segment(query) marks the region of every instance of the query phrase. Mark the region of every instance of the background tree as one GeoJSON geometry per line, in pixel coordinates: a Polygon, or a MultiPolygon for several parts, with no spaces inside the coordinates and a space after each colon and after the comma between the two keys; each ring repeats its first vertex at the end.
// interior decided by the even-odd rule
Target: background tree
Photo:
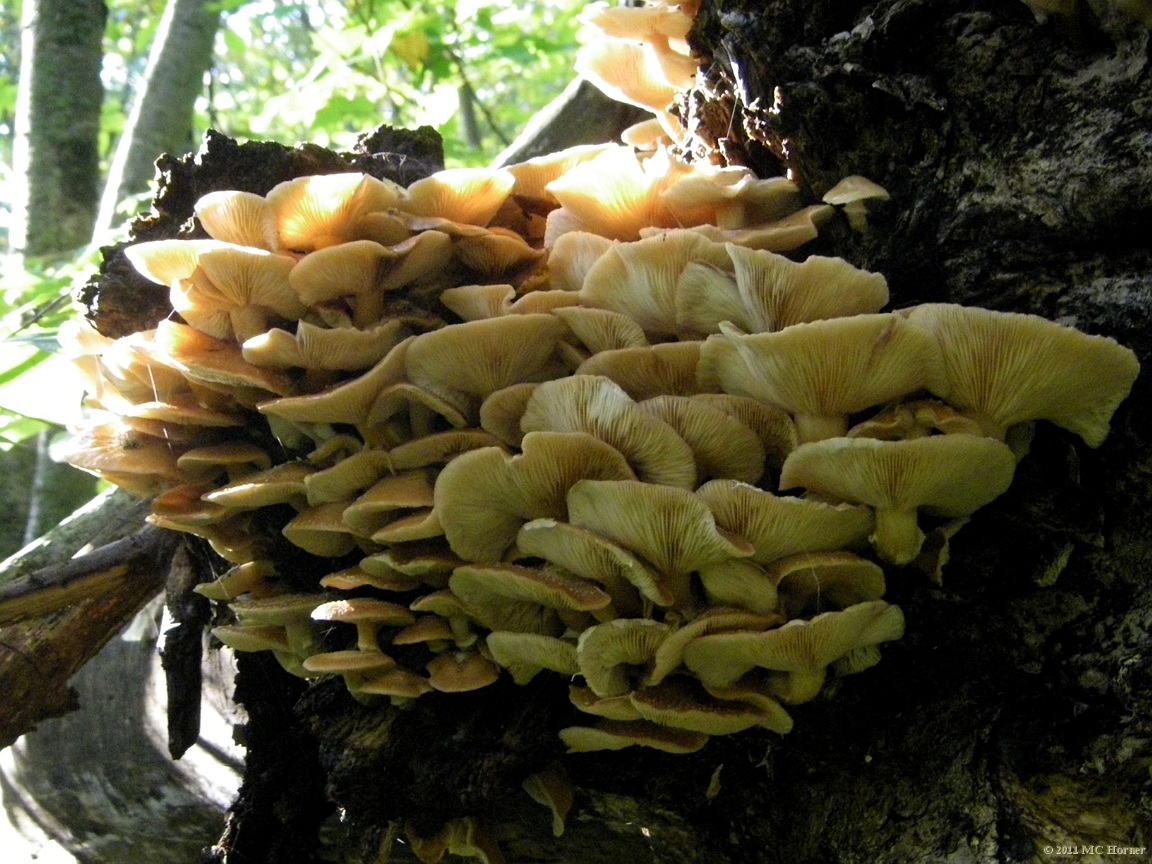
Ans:
{"type": "Polygon", "coordinates": [[[193,129],[196,103],[204,92],[204,77],[213,62],[214,46],[220,19],[220,5],[202,0],[169,0],[157,28],[145,72],[111,162],[101,199],[96,228],[98,232],[109,230],[115,222],[116,207],[128,196],[145,191],[153,180],[155,159],[162,153],[181,154],[195,148],[193,129]]]}

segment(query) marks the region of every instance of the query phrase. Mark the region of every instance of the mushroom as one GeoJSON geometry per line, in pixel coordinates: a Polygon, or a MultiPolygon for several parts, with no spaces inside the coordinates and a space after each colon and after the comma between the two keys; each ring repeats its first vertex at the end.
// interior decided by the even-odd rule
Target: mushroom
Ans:
{"type": "Polygon", "coordinates": [[[1140,368],[1134,353],[1108,338],[1086,334],[1036,316],[943,304],[927,304],[900,312],[911,324],[932,334],[939,344],[947,377],[929,390],[978,421],[986,434],[1003,440],[1007,427],[1027,420],[1045,419],[1080,436],[1089,447],[1098,447],[1107,435],[1112,415],[1129,393],[1140,368]]]}
{"type": "Polygon", "coordinates": [[[919,553],[924,536],[917,523],[917,512],[921,508],[931,515],[952,518],[971,514],[1005,492],[1011,482],[1017,460],[1009,447],[998,440],[972,435],[960,434],[931,436],[901,441],[884,441],[866,438],[836,438],[800,445],[786,460],[781,477],[782,488],[802,488],[838,499],[867,504],[875,509],[875,530],[869,539],[882,559],[897,565],[909,564],[919,553]]]}
{"type": "Polygon", "coordinates": [[[695,460],[690,447],[668,424],[639,407],[622,388],[606,377],[583,374],[539,384],[528,400],[521,422],[521,428],[527,432],[537,431],[582,432],[593,436],[610,445],[625,457],[640,479],[653,483],[692,489],[696,479],[695,460]]]}
{"type": "Polygon", "coordinates": [[[590,752],[604,750],[619,750],[631,746],[642,746],[671,753],[691,753],[700,750],[710,737],[703,733],[669,727],[643,720],[628,721],[602,720],[592,727],[572,726],[560,730],[559,737],[566,747],[568,753],[590,752]]]}
{"type": "Polygon", "coordinates": [[[629,480],[581,480],[570,488],[567,504],[570,521],[613,540],[650,562],[663,579],[678,608],[691,609],[696,605],[690,591],[690,574],[706,564],[751,556],[755,550],[747,539],[720,529],[707,505],[692,493],[678,488],[629,480]]]}
{"type": "Polygon", "coordinates": [[[778,332],[747,335],[737,333],[730,325],[721,324],[721,334],[708,337],[701,350],[701,381],[706,384],[716,384],[726,393],[752,397],[792,412],[800,441],[812,441],[844,434],[847,428],[847,415],[927,387],[939,386],[943,371],[938,347],[923,331],[911,326],[896,314],[860,315],[792,325],[778,332]]]}
{"type": "Polygon", "coordinates": [[[853,649],[899,638],[903,635],[903,615],[898,607],[877,600],[854,605],[843,610],[823,613],[809,620],[794,619],[779,627],[762,631],[736,631],[703,635],[688,644],[683,651],[684,664],[706,685],[713,687],[730,687],[754,667],[822,678],[827,666],[853,649]]]}
{"type": "Polygon", "coordinates": [[[437,478],[434,491],[435,507],[452,551],[467,561],[497,561],[513,542],[521,525],[528,520],[542,517],[567,518],[565,497],[571,485],[582,477],[622,479],[634,476],[620,452],[588,434],[576,432],[532,432],[524,436],[521,455],[509,457],[501,448],[484,448],[461,455],[445,466],[437,478]]]}

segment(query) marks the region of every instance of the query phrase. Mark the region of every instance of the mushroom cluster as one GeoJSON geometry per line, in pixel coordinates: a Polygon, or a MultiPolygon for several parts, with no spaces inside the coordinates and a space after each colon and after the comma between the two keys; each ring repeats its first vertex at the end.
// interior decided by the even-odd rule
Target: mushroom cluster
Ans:
{"type": "MultiPolygon", "coordinates": [[[[196,204],[197,221],[211,239],[153,241],[129,248],[132,265],[168,293],[175,315],[152,330],[113,340],[77,323],[64,337],[87,381],[93,423],[74,438],[70,461],[152,500],[152,523],[202,536],[232,567],[198,591],[229,606],[236,621],[213,632],[236,651],[272,651],[286,670],[304,677],[338,675],[359,701],[403,706],[426,693],[475,690],[506,676],[521,685],[546,672],[571,677],[570,701],[588,720],[559,732],[570,753],[643,745],[671,752],[697,751],[709,738],[760,726],[784,734],[793,726],[787,707],[815,698],[829,676],[860,672],[879,662],[879,645],[902,636],[902,612],[884,601],[884,566],[918,565],[938,579],[947,546],[925,543],[925,527],[946,536],[1009,487],[1020,452],[1014,428],[1047,419],[1098,447],[1139,369],[1133,353],[1112,341],[1032,316],[937,304],[890,312],[886,280],[835,257],[786,258],[836,215],[833,203],[806,206],[792,181],[682,158],[651,137],[644,145],[588,145],[501,169],[449,169],[405,187],[358,173],[303,177],[258,194],[215,191],[196,204]],[[285,555],[269,535],[272,527],[299,555],[285,555]]],[[[687,73],[684,11],[664,6],[591,12],[611,39],[630,44],[635,67],[661,70],[673,90],[687,73]]],[[[874,188],[829,199],[861,221],[860,196],[882,196],[874,188]]],[[[663,90],[642,103],[661,113],[669,100],[663,90]]]]}
{"type": "MultiPolygon", "coordinates": [[[[280,184],[266,195],[214,192],[197,203],[196,216],[212,239],[157,241],[131,246],[127,255],[141,273],[166,286],[180,320],[113,341],[77,324],[68,341],[87,378],[95,422],[74,440],[73,462],[153,500],[152,522],[202,536],[234,567],[200,592],[231,607],[237,621],[214,632],[237,650],[270,650],[297,676],[341,675],[355,698],[403,704],[428,692],[480,689],[505,672],[521,685],[546,669],[572,678],[571,701],[590,721],[560,732],[571,752],[643,744],[669,751],[694,751],[710,736],[761,726],[783,733],[793,724],[784,706],[813,699],[829,674],[865,670],[904,627],[900,610],[884,602],[883,564],[906,565],[921,557],[924,521],[962,520],[1006,490],[1018,459],[1004,438],[1018,424],[1046,418],[1098,446],[1139,368],[1130,350],[1036,317],[935,304],[888,313],[886,280],[839,259],[814,256],[798,263],[766,247],[775,228],[733,228],[732,200],[714,191],[762,183],[747,172],[687,165],[663,149],[647,155],[612,145],[577,149],[505,169],[444,171],[405,188],[359,174],[306,177],[280,184]],[[267,549],[268,524],[320,565],[306,576],[267,549]]],[[[777,220],[794,224],[799,202],[793,187],[775,203],[777,220]]]]}

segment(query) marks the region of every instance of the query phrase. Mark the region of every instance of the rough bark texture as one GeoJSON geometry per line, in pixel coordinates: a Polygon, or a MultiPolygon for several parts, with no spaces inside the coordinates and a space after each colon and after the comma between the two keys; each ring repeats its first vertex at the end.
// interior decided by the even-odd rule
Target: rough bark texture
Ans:
{"type": "Polygon", "coordinates": [[[24,7],[21,67],[14,151],[14,162],[13,215],[10,247],[16,254],[41,255],[79,248],[88,242],[97,210],[99,174],[98,134],[102,88],[99,78],[106,7],[100,0],[28,0],[24,7]]]}
{"type": "MultiPolygon", "coordinates": [[[[422,836],[455,816],[480,816],[515,862],[820,862],[979,862],[1131,860],[1107,853],[1107,845],[1146,847],[1152,840],[1152,665],[1152,552],[1146,530],[1152,506],[1152,389],[1146,373],[1114,420],[1112,435],[1097,451],[1042,423],[1008,493],[981,511],[955,538],[941,588],[910,572],[890,570],[888,598],[905,609],[907,636],[886,648],[880,666],[841,681],[818,700],[794,709],[796,729],[784,739],[764,731],[719,738],[689,757],[629,751],[568,757],[564,762],[578,792],[564,837],[553,838],[547,811],[527,798],[519,783],[560,755],[555,730],[571,721],[562,681],[541,679],[529,687],[496,686],[469,696],[420,699],[412,710],[370,715],[338,685],[288,683],[267,664],[242,675],[242,699],[253,714],[247,780],[213,862],[413,861],[406,845],[379,852],[395,822],[422,836]],[[1103,852],[1066,858],[1045,848],[1103,846],[1103,852]]],[[[1146,28],[1110,13],[1041,27],[1023,4],[972,0],[891,0],[867,4],[827,0],[714,0],[703,4],[694,41],[709,62],[706,85],[684,103],[700,144],[770,175],[787,168],[814,197],[847,174],[863,174],[887,187],[893,199],[877,210],[865,235],[832,225],[805,253],[836,254],[888,276],[895,307],[933,299],[1039,314],[1120,339],[1148,365],[1152,350],[1149,228],[1152,164],[1143,114],[1152,106],[1146,28]]],[[[95,320],[110,335],[139,327],[122,300],[109,300],[95,320]]],[[[207,168],[205,186],[171,184],[168,195],[251,186],[207,168]]],[[[186,218],[190,200],[181,208],[161,204],[158,220],[186,218]]]]}
{"type": "Polygon", "coordinates": [[[150,54],[144,76],[114,155],[100,203],[97,230],[107,229],[115,223],[115,208],[126,197],[146,190],[155,173],[154,163],[159,153],[179,155],[194,148],[192,125],[195,102],[204,89],[204,74],[211,65],[214,42],[220,19],[219,6],[206,0],[168,0],[150,54]]]}

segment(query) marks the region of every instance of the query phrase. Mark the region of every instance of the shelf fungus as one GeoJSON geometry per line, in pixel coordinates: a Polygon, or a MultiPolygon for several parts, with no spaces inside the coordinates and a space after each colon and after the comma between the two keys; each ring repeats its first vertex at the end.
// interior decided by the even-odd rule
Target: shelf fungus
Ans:
{"type": "MultiPolygon", "coordinates": [[[[583,148],[509,169],[444,172],[405,187],[357,173],[296,178],[259,194],[212,192],[195,209],[211,240],[163,240],[130,247],[128,261],[172,297],[173,321],[115,340],[75,326],[67,345],[88,384],[92,423],[73,438],[70,461],[155,502],[153,522],[204,536],[233,567],[201,592],[229,608],[235,621],[215,628],[217,639],[239,651],[272,651],[286,670],[303,677],[340,676],[356,700],[379,709],[491,686],[500,676],[522,686],[542,676],[572,677],[571,724],[557,732],[570,753],[638,746],[682,754],[754,726],[786,735],[794,721],[784,706],[814,699],[828,677],[864,671],[904,629],[902,611],[884,601],[885,567],[910,565],[921,555],[927,520],[965,518],[1007,490],[1019,458],[1002,439],[1015,424],[1046,419],[1100,446],[1139,369],[1131,350],[1032,316],[935,304],[887,313],[888,283],[839,259],[780,254],[815,236],[821,219],[790,182],[683,162],[668,146],[641,151],[622,144],[583,148]],[[789,238],[772,251],[763,232],[789,238]]],[[[686,15],[660,7],[590,12],[613,40],[581,61],[608,77],[601,55],[622,44],[623,67],[650,77],[618,86],[678,130],[662,111],[684,77],[686,15]]]]}

